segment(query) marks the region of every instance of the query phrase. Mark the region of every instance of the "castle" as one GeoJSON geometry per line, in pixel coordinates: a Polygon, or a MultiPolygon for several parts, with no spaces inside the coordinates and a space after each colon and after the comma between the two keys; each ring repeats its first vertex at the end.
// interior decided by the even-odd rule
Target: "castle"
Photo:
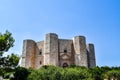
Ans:
{"type": "Polygon", "coordinates": [[[28,68],[30,67],[34,68],[38,68],[44,65],[53,65],[57,66],[64,67],[74,64],[74,65],[83,66],[91,68],[95,66],[96,66],[95,54],[94,49],[94,45],[92,44],[87,44],[86,46],[86,40],[84,36],[76,36],[72,39],[59,39],[57,34],[53,33],[49,33],[45,35],[45,39],[42,41],[36,42],[32,40],[24,40],[23,43],[23,50],[22,55],[21,66],[24,67],[28,68]]]}

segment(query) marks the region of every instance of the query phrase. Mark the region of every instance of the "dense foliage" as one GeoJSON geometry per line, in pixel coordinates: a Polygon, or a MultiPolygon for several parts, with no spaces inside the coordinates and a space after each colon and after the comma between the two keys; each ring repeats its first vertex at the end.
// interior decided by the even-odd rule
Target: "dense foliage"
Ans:
{"type": "Polygon", "coordinates": [[[12,35],[13,34],[8,31],[6,31],[6,32],[2,34],[1,32],[0,35],[0,56],[2,56],[4,52],[8,51],[12,46],[13,48],[13,44],[15,40],[14,39],[12,36],[12,35]]]}
{"type": "Polygon", "coordinates": [[[15,70],[14,74],[13,74],[14,76],[15,77],[10,80],[26,80],[28,75],[29,75],[32,70],[31,69],[27,69],[22,67],[17,67],[15,70]]]}
{"type": "Polygon", "coordinates": [[[11,80],[102,80],[106,79],[111,80],[111,79],[116,80],[120,80],[120,67],[106,67],[108,66],[101,67],[97,67],[99,66],[92,68],[88,68],[79,66],[69,67],[64,68],[60,67],[50,66],[42,66],[41,68],[37,69],[28,69],[21,67],[17,67],[14,69],[9,68],[1,69],[0,70],[3,73],[0,73],[0,74],[4,74],[3,78],[4,77],[5,78],[9,78],[11,80]],[[11,75],[10,76],[11,72],[13,76],[12,78],[10,77],[11,75]]]}
{"type": "Polygon", "coordinates": [[[19,56],[15,54],[12,53],[11,55],[7,55],[7,57],[1,57],[0,62],[0,67],[3,68],[15,68],[18,64],[19,60],[19,56]]]}
{"type": "Polygon", "coordinates": [[[98,67],[98,66],[93,68],[79,67],[81,66],[71,67],[63,68],[52,66],[44,66],[36,70],[33,70],[28,76],[27,80],[100,80],[109,79],[113,79],[120,80],[120,67],[108,67],[106,66],[102,67],[98,67]]]}
{"type": "Polygon", "coordinates": [[[7,57],[3,56],[4,52],[6,52],[12,47],[13,47],[15,39],[14,41],[14,38],[12,37],[12,33],[11,33],[8,31],[4,32],[6,33],[1,33],[0,31],[0,76],[1,76],[5,78],[9,78],[9,76],[13,76],[10,74],[13,74],[15,71],[15,67],[16,69],[19,60],[19,56],[15,54],[12,53],[12,54],[5,56],[7,57]]]}
{"type": "Polygon", "coordinates": [[[12,37],[12,33],[11,33],[8,31],[6,31],[6,32],[2,34],[1,32],[0,35],[0,68],[11,68],[9,67],[14,68],[16,66],[17,66],[19,60],[19,56],[16,55],[12,53],[11,55],[7,55],[7,57],[3,56],[3,53],[8,51],[11,47],[13,47],[15,39],[14,41],[14,38],[12,37]]]}
{"type": "Polygon", "coordinates": [[[81,79],[84,80],[82,79],[92,80],[91,75],[89,72],[90,71],[86,68],[78,67],[73,68],[67,67],[69,68],[63,68],[52,66],[43,66],[43,67],[37,70],[35,70],[28,76],[28,80],[77,80],[81,79]]]}

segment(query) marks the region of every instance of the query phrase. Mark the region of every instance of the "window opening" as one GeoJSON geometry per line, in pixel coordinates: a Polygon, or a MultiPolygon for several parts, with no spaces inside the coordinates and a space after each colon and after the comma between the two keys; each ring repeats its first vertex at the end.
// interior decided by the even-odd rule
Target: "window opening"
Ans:
{"type": "Polygon", "coordinates": [[[68,67],[68,64],[67,63],[63,63],[63,68],[68,67]]]}
{"type": "Polygon", "coordinates": [[[42,55],[42,50],[40,50],[39,55],[42,55]]]}
{"type": "Polygon", "coordinates": [[[64,53],[67,53],[67,50],[65,48],[64,53]]]}
{"type": "Polygon", "coordinates": [[[42,63],[42,61],[40,61],[40,66],[42,63]]]}

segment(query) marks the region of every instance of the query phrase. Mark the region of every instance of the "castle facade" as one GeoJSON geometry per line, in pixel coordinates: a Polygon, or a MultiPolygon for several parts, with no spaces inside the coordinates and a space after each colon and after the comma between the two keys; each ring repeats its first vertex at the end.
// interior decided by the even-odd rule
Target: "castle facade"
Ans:
{"type": "Polygon", "coordinates": [[[35,68],[39,68],[44,65],[52,65],[57,66],[64,67],[74,64],[74,65],[83,66],[91,68],[95,66],[96,66],[95,53],[94,49],[94,45],[92,44],[86,44],[86,40],[84,36],[76,36],[72,38],[74,39],[59,39],[57,34],[53,33],[48,33],[47,35],[46,33],[44,40],[42,41],[36,42],[32,40],[24,40],[23,43],[23,49],[21,62],[21,66],[24,67],[28,68],[30,67],[35,68]]]}

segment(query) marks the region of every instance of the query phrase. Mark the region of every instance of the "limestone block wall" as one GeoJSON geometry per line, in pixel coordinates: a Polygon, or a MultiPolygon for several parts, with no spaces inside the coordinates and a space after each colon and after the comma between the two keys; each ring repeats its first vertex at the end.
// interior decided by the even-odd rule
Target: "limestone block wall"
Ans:
{"type": "Polygon", "coordinates": [[[58,36],[54,33],[48,33],[50,34],[46,34],[44,42],[44,65],[53,65],[58,66],[59,62],[58,64],[58,36]]]}
{"type": "Polygon", "coordinates": [[[34,64],[35,60],[34,62],[35,57],[35,53],[36,43],[32,40],[24,40],[23,43],[23,47],[22,60],[22,65],[20,65],[27,68],[31,67],[34,68],[34,66],[35,62],[34,64]]]}
{"type": "Polygon", "coordinates": [[[87,53],[86,48],[86,40],[84,36],[75,36],[73,39],[73,43],[75,52],[74,56],[75,54],[75,64],[80,66],[84,66],[88,67],[87,53]]]}
{"type": "Polygon", "coordinates": [[[88,57],[88,66],[91,68],[96,66],[95,53],[94,49],[94,45],[93,44],[89,44],[87,45],[88,57]]]}
{"type": "Polygon", "coordinates": [[[67,63],[69,65],[74,63],[73,55],[72,48],[72,40],[63,39],[59,39],[59,66],[63,66],[64,63],[67,63]]]}
{"type": "Polygon", "coordinates": [[[35,68],[40,68],[43,64],[44,66],[44,41],[41,41],[36,43],[37,44],[36,48],[35,59],[35,68]]]}

